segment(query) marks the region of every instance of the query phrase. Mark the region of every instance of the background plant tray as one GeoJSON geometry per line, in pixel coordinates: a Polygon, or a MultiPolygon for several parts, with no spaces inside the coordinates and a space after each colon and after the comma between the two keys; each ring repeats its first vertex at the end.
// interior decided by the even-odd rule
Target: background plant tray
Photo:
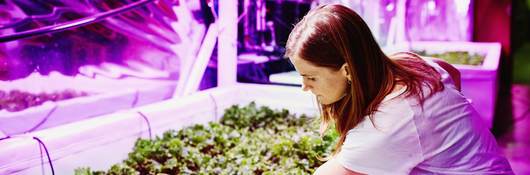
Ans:
{"type": "Polygon", "coordinates": [[[171,97],[174,90],[176,82],[159,80],[152,80],[131,78],[115,79],[110,79],[102,77],[91,78],[82,76],[73,77],[65,76],[57,73],[53,73],[47,76],[43,76],[38,74],[34,74],[26,78],[8,82],[0,82],[0,89],[7,91],[14,89],[35,93],[61,91],[65,89],[70,89],[89,93],[89,96],[85,96],[61,101],[48,101],[41,105],[28,108],[24,110],[15,112],[11,112],[4,110],[0,111],[0,131],[7,135],[19,134],[30,131],[34,131],[80,120],[121,110],[143,105],[163,100],[171,97]]]}

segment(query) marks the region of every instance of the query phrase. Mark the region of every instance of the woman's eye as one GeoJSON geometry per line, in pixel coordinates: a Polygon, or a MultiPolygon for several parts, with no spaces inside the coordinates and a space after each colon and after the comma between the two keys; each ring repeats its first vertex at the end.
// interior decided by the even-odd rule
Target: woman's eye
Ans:
{"type": "Polygon", "coordinates": [[[312,77],[308,77],[307,79],[311,81],[315,81],[316,79],[312,77]]]}

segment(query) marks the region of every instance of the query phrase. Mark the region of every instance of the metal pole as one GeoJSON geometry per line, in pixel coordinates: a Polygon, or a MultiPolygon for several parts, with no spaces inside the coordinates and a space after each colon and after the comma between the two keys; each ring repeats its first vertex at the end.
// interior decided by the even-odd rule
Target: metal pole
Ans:
{"type": "Polygon", "coordinates": [[[238,4],[238,0],[219,0],[219,26],[218,51],[218,87],[228,86],[236,83],[237,69],[237,26],[238,4]]]}

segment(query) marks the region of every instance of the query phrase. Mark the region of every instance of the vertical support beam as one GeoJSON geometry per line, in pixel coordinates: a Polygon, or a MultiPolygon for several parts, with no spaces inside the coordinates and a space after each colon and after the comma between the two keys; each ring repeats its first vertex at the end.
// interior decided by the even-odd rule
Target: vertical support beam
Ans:
{"type": "Polygon", "coordinates": [[[380,13],[381,9],[380,8],[380,1],[376,1],[372,0],[373,1],[366,1],[361,5],[365,6],[363,8],[363,16],[365,21],[369,26],[373,35],[374,35],[376,40],[379,42],[380,40],[380,24],[381,26],[380,20],[381,22],[380,13]]]}
{"type": "Polygon", "coordinates": [[[189,65],[188,69],[183,69],[184,72],[182,77],[183,77],[180,81],[184,81],[184,85],[181,89],[183,91],[176,91],[176,95],[182,94],[183,95],[187,95],[195,92],[199,90],[200,83],[205,72],[207,68],[208,63],[210,59],[214,49],[218,33],[218,23],[212,23],[209,27],[198,54],[195,60],[189,65]],[[190,74],[184,74],[188,72],[190,74]]]}
{"type": "Polygon", "coordinates": [[[408,0],[399,0],[397,1],[396,18],[397,18],[396,29],[395,37],[396,37],[394,41],[396,43],[401,43],[407,41],[406,34],[406,1],[408,0]]]}
{"type": "Polygon", "coordinates": [[[236,83],[237,69],[237,26],[238,4],[238,0],[218,0],[219,4],[219,26],[218,51],[218,73],[217,77],[218,81],[218,87],[228,86],[236,83]]]}

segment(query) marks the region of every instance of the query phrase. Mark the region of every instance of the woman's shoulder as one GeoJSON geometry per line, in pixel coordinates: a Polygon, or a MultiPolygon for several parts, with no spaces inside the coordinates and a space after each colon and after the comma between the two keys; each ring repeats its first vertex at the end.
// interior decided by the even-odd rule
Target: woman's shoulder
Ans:
{"type": "Polygon", "coordinates": [[[413,121],[414,113],[414,106],[409,103],[408,97],[404,94],[406,87],[402,87],[396,90],[385,97],[378,107],[377,111],[371,115],[366,116],[364,120],[355,128],[350,131],[357,131],[361,130],[366,132],[368,131],[378,133],[377,135],[382,136],[395,134],[393,132],[401,130],[396,128],[400,126],[395,124],[398,123],[404,124],[413,121]]]}
{"type": "Polygon", "coordinates": [[[387,56],[393,60],[403,60],[408,59],[417,60],[423,62],[430,67],[432,67],[436,72],[440,74],[441,78],[441,82],[445,85],[443,86],[454,88],[460,91],[461,87],[460,72],[455,67],[448,63],[440,59],[429,57],[421,56],[415,53],[411,52],[398,52],[387,56]]]}

